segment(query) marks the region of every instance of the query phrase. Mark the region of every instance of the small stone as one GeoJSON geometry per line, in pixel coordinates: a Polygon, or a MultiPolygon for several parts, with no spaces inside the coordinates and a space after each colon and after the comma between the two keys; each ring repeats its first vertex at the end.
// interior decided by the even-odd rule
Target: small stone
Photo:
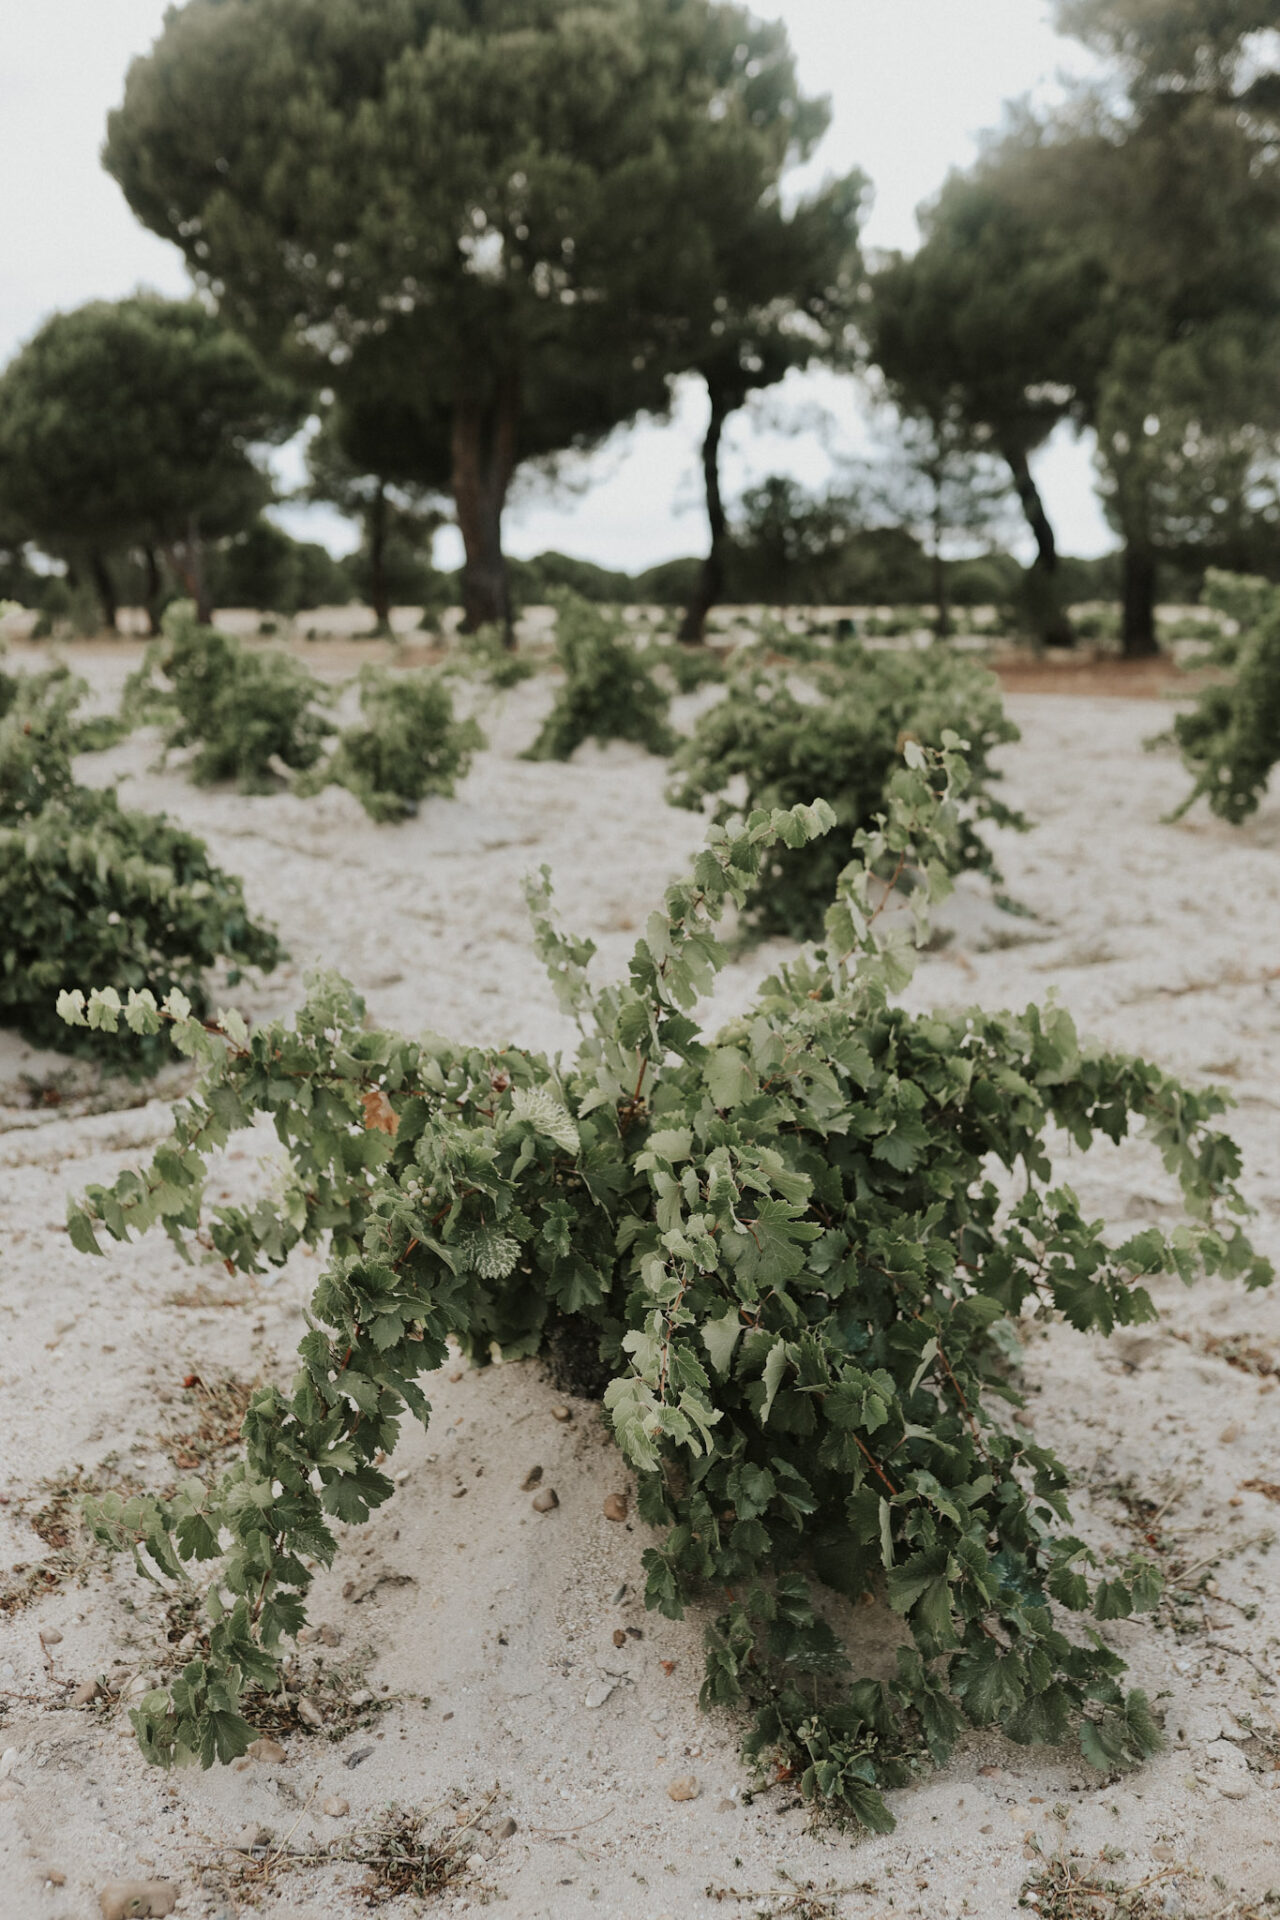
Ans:
{"type": "Polygon", "coordinates": [[[56,1628],[45,1627],[40,1629],[39,1638],[43,1646],[48,1647],[62,1643],[63,1635],[56,1628]]]}
{"type": "Polygon", "coordinates": [[[130,1881],[110,1883],[99,1892],[99,1903],[103,1920],[162,1920],[173,1911],[179,1892],[176,1883],[165,1881],[130,1881]]]}
{"type": "Polygon", "coordinates": [[[298,1719],[311,1728],[318,1729],[322,1727],[324,1723],[323,1714],[314,1700],[307,1696],[301,1696],[298,1700],[296,1709],[298,1719]]]}
{"type": "Polygon", "coordinates": [[[325,1815],[335,1819],[344,1817],[350,1812],[349,1800],[337,1795],[331,1795],[323,1803],[322,1810],[325,1815]]]}
{"type": "Polygon", "coordinates": [[[543,1488],[533,1496],[531,1504],[534,1510],[540,1512],[548,1512],[558,1507],[559,1501],[556,1492],[551,1488],[543,1488]]]}
{"type": "Polygon", "coordinates": [[[284,1748],[275,1739],[263,1736],[250,1743],[246,1751],[251,1759],[272,1764],[279,1764],[285,1762],[287,1756],[284,1748]]]}
{"type": "Polygon", "coordinates": [[[273,1838],[272,1829],[259,1824],[252,1824],[239,1831],[234,1844],[237,1850],[248,1854],[269,1847],[273,1838]]]}
{"type": "Polygon", "coordinates": [[[61,1887],[66,1884],[66,1874],[54,1867],[46,1867],[39,1870],[38,1877],[49,1885],[61,1887]]]}
{"type": "Polygon", "coordinates": [[[1230,1445],[1239,1439],[1241,1430],[1238,1424],[1231,1422],[1219,1435],[1219,1443],[1225,1445],[1230,1445]]]}
{"type": "Polygon", "coordinates": [[[541,1483],[544,1470],[541,1465],[535,1465],[528,1472],[522,1484],[522,1490],[531,1491],[541,1483]]]}
{"type": "Polygon", "coordinates": [[[566,1423],[572,1419],[571,1409],[563,1404],[558,1404],[551,1409],[552,1417],[559,1422],[566,1423]]]}
{"type": "Polygon", "coordinates": [[[355,1750],[345,1757],[344,1765],[349,1769],[354,1769],[370,1757],[376,1749],[371,1746],[355,1750]]]}
{"type": "Polygon", "coordinates": [[[615,1683],[611,1680],[602,1680],[593,1684],[588,1690],[584,1698],[584,1704],[589,1708],[601,1708],[610,1697],[615,1689],[615,1683]]]}
{"type": "Polygon", "coordinates": [[[477,1851],[467,1857],[466,1865],[471,1872],[480,1872],[486,1864],[485,1856],[477,1851]]]}
{"type": "Polygon", "coordinates": [[[691,1774],[676,1778],[668,1784],[667,1791],[669,1798],[676,1802],[692,1801],[699,1796],[700,1788],[696,1776],[691,1774]]]}
{"type": "Polygon", "coordinates": [[[627,1643],[627,1634],[624,1629],[618,1628],[613,1631],[612,1638],[612,1642],[615,1648],[623,1648],[627,1643]]]}
{"type": "Polygon", "coordinates": [[[368,1688],[361,1688],[353,1692],[349,1697],[349,1705],[354,1708],[361,1709],[365,1708],[372,1704],[374,1699],[373,1693],[368,1688]]]}
{"type": "Polygon", "coordinates": [[[82,1707],[87,1706],[102,1695],[103,1689],[99,1680],[95,1679],[90,1679],[80,1683],[75,1689],[71,1697],[73,1706],[82,1707]]]}
{"type": "Polygon", "coordinates": [[[518,1829],[516,1820],[509,1816],[500,1821],[493,1831],[493,1838],[499,1842],[507,1840],[515,1834],[518,1829]]]}
{"type": "Polygon", "coordinates": [[[614,1493],[606,1496],[603,1505],[604,1517],[613,1522],[623,1522],[627,1519],[629,1510],[627,1497],[623,1494],[614,1493]]]}
{"type": "Polygon", "coordinates": [[[341,1642],[342,1636],[340,1630],[325,1622],[316,1629],[316,1638],[320,1643],[329,1647],[337,1647],[341,1642]]]}
{"type": "Polygon", "coordinates": [[[1154,1858],[1163,1862],[1172,1862],[1176,1857],[1176,1849],[1172,1844],[1165,1842],[1159,1842],[1152,1845],[1151,1852],[1154,1858]]]}

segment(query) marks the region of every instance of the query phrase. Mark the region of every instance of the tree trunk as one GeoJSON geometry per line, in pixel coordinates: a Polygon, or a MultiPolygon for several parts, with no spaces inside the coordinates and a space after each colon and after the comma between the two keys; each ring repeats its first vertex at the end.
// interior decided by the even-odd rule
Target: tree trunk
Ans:
{"type": "Polygon", "coordinates": [[[146,598],[145,602],[149,633],[153,638],[161,633],[161,602],[163,586],[159,559],[155,547],[148,545],[144,550],[146,577],[146,598]]]}
{"type": "Polygon", "coordinates": [[[725,421],[730,410],[726,401],[709,386],[710,417],[702,448],[702,461],[710,536],[710,544],[692,597],[679,630],[678,639],[683,643],[696,644],[704,640],[707,613],[722,599],[725,583],[725,553],[728,529],[720,484],[718,457],[725,421]]]}
{"type": "Polygon", "coordinates": [[[197,621],[202,625],[211,625],[212,613],[204,564],[203,543],[197,519],[193,516],[189,523],[186,539],[164,549],[172,570],[181,581],[188,598],[194,602],[197,621]]]}
{"type": "Polygon", "coordinates": [[[118,606],[115,586],[107,563],[101,552],[95,549],[88,554],[89,569],[94,588],[100,603],[104,625],[111,632],[118,632],[118,606]]]}
{"type": "Polygon", "coordinates": [[[1043,645],[1071,646],[1075,644],[1075,634],[1066,611],[1060,603],[1057,578],[1058,560],[1055,536],[1031,472],[1025,448],[1015,447],[1001,450],[1011,471],[1021,506],[1036,543],[1037,553],[1027,578],[1027,599],[1035,637],[1043,645]]]}
{"type": "Polygon", "coordinates": [[[1125,546],[1123,559],[1122,647],[1125,658],[1149,657],[1158,653],[1155,617],[1157,578],[1157,557],[1146,544],[1130,540],[1125,546]]]}
{"type": "Polygon", "coordinates": [[[487,624],[502,625],[508,647],[515,645],[508,579],[501,541],[502,512],[515,465],[519,406],[517,385],[513,377],[503,381],[493,402],[487,406],[461,400],[454,407],[452,426],[452,478],[457,522],[465,545],[462,575],[463,631],[470,633],[487,624]]]}
{"type": "Polygon", "coordinates": [[[368,531],[371,603],[377,631],[381,634],[390,632],[390,613],[385,571],[385,555],[387,524],[387,507],[384,483],[380,479],[370,508],[368,518],[368,531]]]}
{"type": "Polygon", "coordinates": [[[944,532],[942,482],[940,477],[934,481],[934,510],[932,519],[931,563],[933,592],[936,609],[935,634],[940,640],[949,637],[952,631],[948,595],[948,580],[947,565],[942,553],[942,544],[944,532]]]}
{"type": "Polygon", "coordinates": [[[212,610],[204,561],[204,545],[197,518],[193,516],[190,522],[187,541],[197,622],[205,626],[212,625],[212,610]]]}

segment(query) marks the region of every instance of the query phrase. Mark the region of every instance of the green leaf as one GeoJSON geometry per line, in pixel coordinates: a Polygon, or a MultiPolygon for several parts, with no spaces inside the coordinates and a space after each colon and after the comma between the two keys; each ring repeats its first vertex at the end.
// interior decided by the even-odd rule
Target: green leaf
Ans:
{"type": "Polygon", "coordinates": [[[712,1053],[705,1069],[706,1082],[709,1096],[716,1107],[723,1110],[736,1107],[752,1096],[756,1088],[755,1076],[750,1064],[735,1048],[719,1048],[712,1053]]]}
{"type": "Polygon", "coordinates": [[[722,1376],[728,1375],[734,1351],[742,1331],[742,1325],[737,1306],[728,1308],[719,1318],[704,1322],[701,1331],[701,1336],[715,1371],[722,1376]]]}

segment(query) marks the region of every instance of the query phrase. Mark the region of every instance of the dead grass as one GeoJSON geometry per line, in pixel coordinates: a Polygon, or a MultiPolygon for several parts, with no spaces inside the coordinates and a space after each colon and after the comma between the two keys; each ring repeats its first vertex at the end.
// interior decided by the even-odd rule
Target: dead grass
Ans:
{"type": "Polygon", "coordinates": [[[1222,1899],[1226,1888],[1215,1878],[1214,1891],[1203,1888],[1199,1870],[1183,1865],[1166,1866],[1136,1881],[1126,1883],[1111,1876],[1108,1870],[1119,1857],[1110,1848],[1086,1865],[1078,1852],[1050,1859],[1036,1877],[1023,1883],[1019,1904],[1049,1920],[1164,1920],[1169,1910],[1164,1899],[1171,1885],[1177,1885],[1184,1903],[1176,1909],[1189,1920],[1269,1920],[1280,1911],[1280,1891],[1270,1890],[1258,1903],[1243,1899],[1222,1899]],[[1188,1881],[1201,1883],[1193,1897],[1188,1881]]]}
{"type": "Polygon", "coordinates": [[[242,1423],[251,1397],[263,1383],[261,1377],[249,1382],[230,1376],[209,1382],[194,1373],[184,1380],[183,1387],[186,1403],[178,1417],[187,1424],[177,1425],[161,1437],[161,1444],[175,1466],[185,1472],[223,1464],[238,1448],[242,1423]]]}
{"type": "MultiPolygon", "coordinates": [[[[255,1906],[285,1874],[326,1865],[349,1864],[365,1867],[365,1877],[350,1892],[368,1908],[403,1899],[421,1902],[446,1893],[476,1871],[469,1865],[501,1791],[497,1784],[472,1811],[445,1803],[427,1808],[404,1808],[392,1803],[374,1821],[322,1847],[294,1847],[291,1832],[278,1842],[273,1839],[235,1849],[236,1860],[202,1867],[202,1885],[255,1906]]],[[[483,1897],[493,1890],[471,1877],[470,1891],[483,1897]]]]}
{"type": "Polygon", "coordinates": [[[81,1508],[85,1496],[100,1496],[108,1490],[129,1494],[139,1488],[113,1475],[110,1461],[93,1474],[78,1467],[63,1477],[42,1480],[35,1495],[14,1497],[11,1504],[49,1551],[37,1562],[16,1561],[8,1571],[9,1576],[0,1586],[0,1616],[13,1615],[70,1583],[84,1585],[90,1563],[101,1550],[84,1524],[81,1508]],[[42,1503],[27,1513],[28,1502],[39,1497],[42,1503]]]}

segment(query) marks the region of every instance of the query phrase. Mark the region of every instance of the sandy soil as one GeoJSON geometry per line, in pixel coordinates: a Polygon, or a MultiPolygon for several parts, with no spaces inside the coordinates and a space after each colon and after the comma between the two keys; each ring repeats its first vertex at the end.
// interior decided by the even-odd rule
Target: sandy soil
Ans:
{"type": "MultiPolygon", "coordinates": [[[[683,1920],[686,1915],[1009,1916],[1054,1851],[1077,1852],[1081,1872],[1149,1882],[1147,1914],[1246,1914],[1280,1881],[1280,1594],[1275,1577],[1280,1297],[1162,1284],[1163,1324],[1110,1342],[1028,1328],[1027,1365],[1038,1431],[1075,1469],[1080,1523],[1094,1541],[1126,1550],[1155,1534],[1177,1604],[1104,1630],[1166,1715],[1168,1751],[1136,1776],[1104,1782],[1069,1752],[1020,1750],[989,1734],[967,1736],[952,1767],[893,1798],[898,1831],[881,1839],[813,1827],[785,1784],[751,1795],[732,1717],[697,1710],[701,1623],[647,1617],[636,1597],[644,1530],[604,1519],[601,1503],[628,1478],[592,1407],[561,1403],[534,1363],[436,1377],[433,1428],[402,1443],[400,1496],[351,1538],[315,1592],[312,1619],[328,1631],[300,1655],[325,1728],[287,1734],[284,1758],[170,1778],[145,1767],[118,1702],[73,1707],[72,1687],[102,1674],[116,1696],[173,1661],[185,1623],[124,1564],[104,1565],[66,1520],[71,1485],[164,1482],[235,1424],[234,1400],[198,1388],[287,1369],[317,1261],[302,1255],[272,1284],[249,1285],[149,1241],[92,1263],[71,1252],[62,1227],[67,1190],[111,1178],[163,1135],[161,1101],[114,1111],[32,1105],[57,1063],[6,1040],[1,1051],[0,1421],[6,1468],[0,1531],[10,1609],[0,1627],[0,1911],[17,1919],[88,1920],[107,1881],[170,1877],[181,1890],[177,1913],[226,1919],[252,1905],[297,1920],[362,1912],[359,1866],[234,1851],[259,1828],[294,1850],[353,1839],[393,1801],[460,1832],[461,1874],[438,1903],[453,1914],[499,1899],[509,1915],[683,1920]],[[556,1511],[536,1513],[522,1484],[534,1465],[560,1496],[556,1511]],[[692,1773],[699,1797],[676,1803],[667,1786],[692,1773]]],[[[291,965],[238,999],[257,1014],[290,1006],[310,964],[335,964],[358,983],[379,1021],[554,1048],[570,1039],[531,953],[518,888],[526,869],[550,861],[567,923],[599,941],[602,967],[619,967],[649,905],[700,838],[697,818],[661,805],[662,764],[620,745],[557,767],[519,762],[549,694],[535,682],[487,716],[491,742],[454,801],[432,801],[412,824],[378,828],[339,790],[310,801],[192,790],[176,771],[154,773],[142,738],[85,764],[84,774],[197,828],[287,939],[291,965]]],[[[1149,700],[1029,694],[1010,700],[1025,739],[1003,753],[1010,793],[1037,828],[1000,846],[1010,888],[1039,918],[1007,920],[971,895],[911,989],[915,1003],[1015,1003],[1056,990],[1087,1030],[1233,1088],[1261,1245],[1280,1256],[1280,794],[1244,829],[1160,819],[1184,789],[1177,763],[1141,750],[1159,716],[1149,700]]],[[[1118,1220],[1171,1219],[1175,1197],[1158,1161],[1139,1146],[1062,1160],[1089,1203],[1118,1220]]],[[[254,1133],[227,1155],[216,1190],[237,1196],[270,1182],[269,1141],[254,1133]]],[[[138,654],[125,645],[79,660],[105,699],[138,654]]],[[[775,946],[737,962],[718,995],[727,1011],[779,955],[775,946]]]]}

